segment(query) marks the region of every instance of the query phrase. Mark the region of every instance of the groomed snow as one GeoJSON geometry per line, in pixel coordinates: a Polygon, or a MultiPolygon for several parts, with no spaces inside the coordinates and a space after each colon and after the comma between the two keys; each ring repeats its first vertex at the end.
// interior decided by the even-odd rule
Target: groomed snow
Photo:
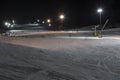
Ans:
{"type": "Polygon", "coordinates": [[[50,38],[19,38],[3,37],[5,38],[0,38],[0,80],[120,80],[120,40],[104,39],[78,39],[50,38]]]}

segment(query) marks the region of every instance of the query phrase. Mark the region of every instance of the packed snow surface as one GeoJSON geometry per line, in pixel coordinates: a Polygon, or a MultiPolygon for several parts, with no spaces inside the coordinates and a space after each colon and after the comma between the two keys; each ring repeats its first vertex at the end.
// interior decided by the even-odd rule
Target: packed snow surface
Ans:
{"type": "Polygon", "coordinates": [[[27,37],[29,38],[15,37],[0,37],[0,80],[120,80],[120,40],[108,39],[80,39],[60,38],[33,38],[27,37]]]}

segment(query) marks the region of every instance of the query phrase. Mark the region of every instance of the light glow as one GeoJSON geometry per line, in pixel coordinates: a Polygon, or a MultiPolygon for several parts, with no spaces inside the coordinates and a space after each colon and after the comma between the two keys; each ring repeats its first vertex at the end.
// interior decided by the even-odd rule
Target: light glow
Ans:
{"type": "Polygon", "coordinates": [[[102,8],[100,8],[96,11],[99,13],[103,12],[102,8]]]}
{"type": "Polygon", "coordinates": [[[62,14],[59,16],[61,20],[62,20],[66,17],[62,14]]]}

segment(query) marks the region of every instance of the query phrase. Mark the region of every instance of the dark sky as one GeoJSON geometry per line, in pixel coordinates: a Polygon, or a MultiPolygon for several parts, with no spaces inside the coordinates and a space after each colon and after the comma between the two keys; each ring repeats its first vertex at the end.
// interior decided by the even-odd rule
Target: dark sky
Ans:
{"type": "Polygon", "coordinates": [[[48,18],[50,18],[54,21],[52,22],[58,21],[58,16],[60,13],[64,13],[66,17],[64,24],[65,23],[67,25],[80,26],[87,25],[98,24],[99,22],[99,14],[97,12],[97,8],[102,7],[104,10],[102,14],[102,19],[103,23],[107,18],[109,18],[111,22],[120,22],[120,0],[70,0],[72,1],[68,0],[34,0],[14,0],[16,1],[8,0],[10,1],[5,0],[4,2],[0,2],[0,19],[3,21],[8,20],[12,20],[12,19],[16,20],[16,23],[27,23],[35,19],[39,18],[40,20],[44,20],[48,18]]]}

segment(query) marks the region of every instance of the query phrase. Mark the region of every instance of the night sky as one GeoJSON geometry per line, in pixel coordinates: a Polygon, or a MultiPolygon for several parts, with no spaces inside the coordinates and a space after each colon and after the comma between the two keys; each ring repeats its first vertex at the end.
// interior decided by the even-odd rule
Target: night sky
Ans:
{"type": "Polygon", "coordinates": [[[81,26],[90,25],[99,24],[99,14],[97,12],[97,8],[101,7],[104,10],[102,14],[102,23],[104,23],[106,19],[108,19],[109,18],[111,23],[120,23],[120,0],[70,0],[72,1],[68,0],[42,0],[44,1],[40,0],[39,1],[35,0],[26,0],[28,1],[22,0],[21,1],[19,0],[13,1],[9,0],[8,2],[7,0],[3,2],[0,2],[0,18],[1,22],[6,20],[8,21],[13,19],[17,22],[15,23],[28,23],[35,20],[35,19],[46,20],[47,18],[51,18],[53,23],[59,21],[58,15],[62,13],[65,14],[65,18],[66,17],[64,21],[64,25],[73,26],[81,26]]]}

